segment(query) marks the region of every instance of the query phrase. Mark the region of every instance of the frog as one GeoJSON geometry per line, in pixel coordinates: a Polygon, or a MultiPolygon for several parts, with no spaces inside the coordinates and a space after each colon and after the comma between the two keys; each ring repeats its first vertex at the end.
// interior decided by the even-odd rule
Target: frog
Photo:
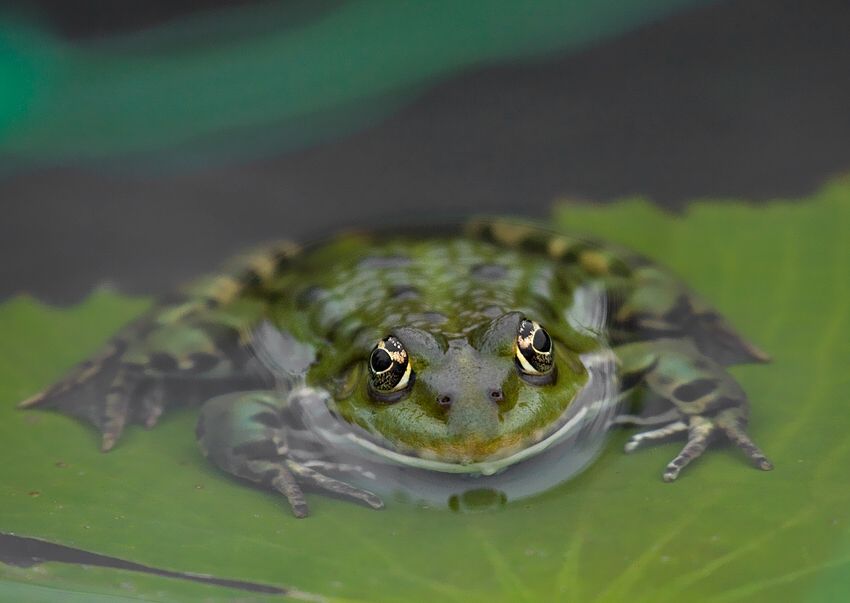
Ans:
{"type": "Polygon", "coordinates": [[[749,399],[727,368],[734,364],[769,361],[767,354],[741,336],[728,321],[671,272],[640,254],[606,241],[559,231],[533,221],[505,218],[477,218],[450,227],[349,230],[304,246],[287,241],[268,244],[237,257],[216,273],[192,281],[117,332],[95,355],[79,364],[55,384],[19,405],[23,408],[52,409],[91,423],[100,433],[102,451],[113,450],[129,423],[153,428],[167,409],[182,404],[200,404],[195,437],[204,456],[227,474],[282,494],[296,518],[308,516],[307,489],[382,510],[385,499],[345,478],[366,471],[355,464],[328,458],[310,439],[310,429],[290,409],[308,391],[349,431],[352,442],[401,465],[451,473],[492,474],[534,455],[559,433],[589,378],[588,356],[612,354],[616,371],[616,394],[594,400],[594,407],[610,413],[603,430],[629,424],[639,428],[624,444],[627,453],[680,437],[685,444],[663,470],[662,480],[671,483],[716,440],[723,439],[740,449],[756,469],[771,470],[773,465],[748,435],[749,399]],[[595,320],[578,321],[573,308],[590,298],[595,320]]]}

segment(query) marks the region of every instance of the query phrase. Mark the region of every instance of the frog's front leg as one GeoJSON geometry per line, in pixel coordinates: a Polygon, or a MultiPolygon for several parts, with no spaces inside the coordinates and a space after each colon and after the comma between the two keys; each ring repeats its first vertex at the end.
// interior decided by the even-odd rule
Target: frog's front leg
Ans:
{"type": "Polygon", "coordinates": [[[304,460],[305,455],[291,447],[297,445],[289,439],[283,411],[286,403],[277,392],[256,391],[229,394],[215,397],[204,404],[197,424],[196,435],[203,453],[222,470],[239,477],[274,489],[286,497],[295,516],[300,518],[308,516],[308,507],[301,488],[302,484],[347,499],[362,502],[374,509],[383,509],[383,502],[377,495],[318,472],[313,467],[342,471],[358,471],[358,467],[327,462],[320,459],[304,460]]]}
{"type": "Polygon", "coordinates": [[[178,402],[197,402],[215,394],[261,386],[265,381],[265,370],[259,367],[251,348],[255,331],[267,314],[267,301],[263,289],[299,250],[292,243],[279,242],[238,258],[220,274],[201,278],[191,283],[116,334],[96,355],[80,364],[53,386],[21,403],[18,407],[53,409],[90,422],[100,430],[102,451],[112,450],[129,422],[138,422],[152,428],[168,405],[178,402]]]}
{"type": "Polygon", "coordinates": [[[237,338],[257,321],[254,315],[233,314],[225,320],[223,311],[214,316],[203,316],[201,321],[178,320],[173,322],[162,320],[173,307],[158,309],[128,326],[111,339],[97,355],[79,365],[63,379],[43,392],[21,403],[22,408],[53,408],[94,424],[101,431],[101,447],[104,452],[112,449],[129,422],[136,421],[150,428],[156,424],[167,405],[177,402],[200,401],[214,394],[261,385],[264,381],[264,374],[258,370],[250,348],[237,338]]]}
{"type": "Polygon", "coordinates": [[[683,449],[667,466],[663,474],[664,481],[676,480],[683,468],[701,455],[716,436],[723,435],[742,450],[756,467],[768,471],[774,467],[746,433],[748,414],[747,398],[741,387],[721,365],[699,352],[695,345],[687,339],[660,339],[622,345],[617,348],[617,354],[621,361],[624,387],[630,389],[645,388],[651,396],[668,404],[667,408],[657,408],[638,416],[626,416],[617,422],[633,422],[654,427],[646,431],[633,435],[625,445],[625,452],[632,452],[647,444],[661,442],[680,434],[686,434],[687,442],[683,449]]]}

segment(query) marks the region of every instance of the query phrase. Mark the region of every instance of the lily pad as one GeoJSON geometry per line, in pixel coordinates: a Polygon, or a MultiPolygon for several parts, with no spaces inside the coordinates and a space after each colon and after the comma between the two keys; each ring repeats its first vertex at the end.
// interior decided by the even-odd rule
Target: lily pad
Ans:
{"type": "MultiPolygon", "coordinates": [[[[156,430],[131,429],[114,452],[99,454],[96,434],[88,427],[52,413],[16,411],[13,405],[47,385],[150,303],[101,290],[77,307],[59,311],[24,296],[0,306],[0,438],[0,532],[34,537],[158,568],[298,589],[303,596],[350,601],[763,601],[846,600],[850,593],[850,439],[847,407],[850,346],[850,181],[833,182],[808,200],[752,206],[730,201],[693,203],[683,215],[666,214],[642,199],[623,200],[605,207],[560,203],[554,212],[557,224],[621,242],[671,267],[774,358],[771,364],[732,368],[752,399],[751,434],[777,465],[773,472],[756,472],[735,449],[720,449],[699,460],[674,485],[661,482],[660,472],[680,444],[668,444],[627,456],[621,451],[627,432],[615,432],[603,455],[581,476],[540,496],[492,511],[469,514],[393,503],[383,513],[312,495],[310,519],[294,520],[278,495],[238,484],[206,463],[195,448],[192,408],[171,412],[156,430]]],[[[185,600],[233,600],[234,590],[118,570],[46,563],[27,568],[0,565],[0,600],[48,600],[57,589],[106,596],[185,600]]]]}

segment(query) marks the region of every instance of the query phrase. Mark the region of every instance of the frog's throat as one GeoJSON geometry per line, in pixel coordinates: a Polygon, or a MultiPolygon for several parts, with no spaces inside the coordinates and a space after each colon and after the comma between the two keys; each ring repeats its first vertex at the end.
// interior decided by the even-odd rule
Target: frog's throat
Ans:
{"type": "Polygon", "coordinates": [[[546,436],[534,443],[508,456],[469,463],[454,463],[424,458],[403,453],[384,447],[379,443],[352,431],[345,434],[344,438],[369,454],[393,463],[415,468],[454,474],[475,474],[487,476],[495,474],[512,465],[533,457],[556,445],[569,440],[587,439],[601,436],[610,426],[617,409],[619,401],[617,394],[616,362],[610,350],[581,355],[581,359],[587,368],[590,378],[564,413],[558,425],[546,436]]]}
{"type": "Polygon", "coordinates": [[[352,433],[347,434],[347,438],[354,443],[375,454],[388,460],[411,467],[447,473],[455,473],[492,475],[509,466],[531,457],[535,456],[555,443],[563,440],[566,435],[574,430],[576,426],[581,424],[587,413],[588,408],[582,408],[557,430],[544,439],[509,456],[491,461],[483,461],[464,464],[438,461],[407,455],[381,447],[376,443],[352,433]]]}

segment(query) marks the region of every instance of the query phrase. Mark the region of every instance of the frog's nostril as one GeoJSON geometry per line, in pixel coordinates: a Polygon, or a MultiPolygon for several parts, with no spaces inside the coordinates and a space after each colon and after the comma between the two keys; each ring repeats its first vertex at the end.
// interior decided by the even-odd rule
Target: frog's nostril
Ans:
{"type": "Polygon", "coordinates": [[[442,395],[437,397],[437,404],[442,408],[446,409],[450,407],[453,402],[453,398],[449,395],[442,395]]]}
{"type": "Polygon", "coordinates": [[[492,389],[489,393],[489,397],[493,402],[500,403],[504,400],[504,392],[500,389],[492,389]]]}

